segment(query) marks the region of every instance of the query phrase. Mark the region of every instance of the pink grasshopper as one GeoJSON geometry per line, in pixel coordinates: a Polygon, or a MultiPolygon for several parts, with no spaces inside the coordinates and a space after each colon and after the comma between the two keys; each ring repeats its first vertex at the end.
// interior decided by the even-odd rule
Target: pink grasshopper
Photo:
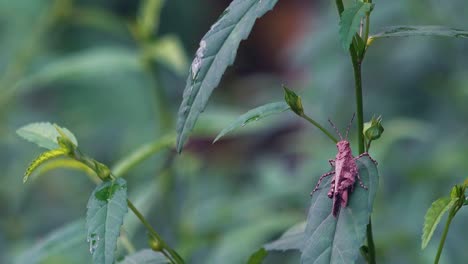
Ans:
{"type": "Polygon", "coordinates": [[[353,157],[349,142],[347,139],[350,127],[354,118],[354,114],[347,128],[346,133],[346,138],[344,139],[335,125],[329,120],[330,123],[340,137],[340,141],[336,144],[337,146],[338,152],[335,159],[330,159],[329,162],[334,170],[322,175],[319,180],[311,195],[318,190],[319,186],[324,178],[334,174],[328,194],[329,198],[333,199],[332,213],[335,218],[338,214],[340,207],[346,207],[348,202],[349,196],[353,191],[355,182],[357,178],[361,187],[367,190],[368,189],[363,183],[359,175],[356,160],[357,159],[363,156],[369,156],[374,163],[377,162],[371,158],[367,152],[362,154],[357,157],[353,157]]]}

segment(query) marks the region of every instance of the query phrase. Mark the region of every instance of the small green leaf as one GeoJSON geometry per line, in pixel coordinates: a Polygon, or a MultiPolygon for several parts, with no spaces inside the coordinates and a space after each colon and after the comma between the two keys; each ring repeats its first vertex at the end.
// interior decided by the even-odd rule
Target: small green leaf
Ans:
{"type": "Polygon", "coordinates": [[[251,255],[247,263],[248,264],[261,264],[268,254],[268,252],[264,249],[266,248],[262,248],[260,249],[251,255]]]}
{"type": "Polygon", "coordinates": [[[220,18],[212,26],[200,42],[200,46],[191,65],[190,70],[179,111],[177,125],[177,151],[181,152],[183,147],[189,136],[201,112],[203,112],[208,102],[210,96],[215,87],[217,87],[227,67],[233,63],[236,56],[237,50],[241,41],[247,38],[251,31],[256,20],[274,7],[278,0],[234,0],[222,14],[220,18]]]}
{"type": "Polygon", "coordinates": [[[340,22],[340,28],[339,32],[342,45],[345,50],[348,50],[352,42],[353,38],[358,31],[360,26],[361,20],[366,14],[366,13],[371,11],[373,4],[369,3],[365,3],[360,1],[356,1],[353,5],[343,11],[340,22]]]}
{"type": "Polygon", "coordinates": [[[26,171],[23,178],[23,183],[26,183],[33,171],[40,166],[40,165],[49,160],[67,154],[66,150],[59,148],[61,149],[55,149],[44,152],[39,155],[36,159],[31,162],[26,171]]]}
{"type": "Polygon", "coordinates": [[[177,36],[173,35],[169,35],[163,37],[159,39],[154,43],[145,46],[144,52],[146,57],[150,58],[157,62],[162,64],[175,73],[179,75],[183,75],[186,74],[188,67],[188,61],[187,56],[183,48],[182,44],[180,40],[177,36]]]}
{"type": "Polygon", "coordinates": [[[431,239],[433,234],[443,215],[454,205],[458,198],[451,199],[450,197],[443,197],[433,202],[431,206],[426,213],[424,222],[422,238],[422,250],[426,247],[431,239]]]}
{"type": "Polygon", "coordinates": [[[454,186],[451,190],[450,197],[452,200],[458,198],[461,192],[461,190],[458,186],[454,186]]]}
{"type": "Polygon", "coordinates": [[[155,252],[150,249],[143,249],[133,254],[129,255],[124,258],[124,260],[116,263],[118,264],[163,264],[170,263],[168,259],[160,252],[155,252]]]}
{"type": "Polygon", "coordinates": [[[459,29],[451,28],[440,26],[396,26],[392,27],[389,27],[382,32],[374,35],[370,36],[368,41],[368,45],[372,43],[375,39],[395,37],[423,36],[453,37],[460,38],[468,38],[468,31],[459,29]]]}
{"type": "Polygon", "coordinates": [[[85,224],[84,219],[80,219],[67,224],[64,226],[56,229],[43,237],[36,243],[14,259],[13,264],[34,264],[45,263],[44,261],[48,258],[61,253],[73,250],[85,241],[85,224]]]}
{"type": "Polygon", "coordinates": [[[96,178],[97,176],[95,172],[90,168],[81,162],[74,159],[68,158],[61,158],[57,159],[51,160],[45,163],[39,168],[36,171],[35,177],[38,177],[47,173],[52,170],[63,168],[75,170],[80,171],[85,173],[91,177],[96,178]]]}
{"type": "Polygon", "coordinates": [[[335,218],[332,213],[332,200],[327,195],[332,177],[325,178],[321,184],[321,186],[312,196],[305,234],[306,239],[302,250],[301,263],[330,264],[335,264],[354,263],[360,253],[360,248],[364,241],[369,217],[372,211],[373,203],[378,185],[378,172],[375,163],[366,156],[364,156],[356,160],[359,174],[363,182],[368,188],[367,190],[360,187],[357,182],[353,192],[351,193],[347,207],[340,209],[339,215],[335,218]]]}
{"type": "Polygon", "coordinates": [[[213,143],[217,142],[219,139],[228,133],[240,127],[242,127],[249,123],[259,120],[271,115],[283,112],[289,109],[289,107],[286,103],[282,102],[276,102],[274,103],[270,103],[256,108],[251,110],[240,116],[228,127],[224,129],[218,134],[213,143]]]}
{"type": "Polygon", "coordinates": [[[40,123],[33,123],[22,127],[16,131],[18,135],[31,142],[36,144],[41,147],[51,150],[60,148],[57,138],[61,135],[60,134],[56,127],[60,129],[75,146],[79,146],[75,137],[68,129],[59,127],[57,125],[46,122],[42,122],[40,123]]]}
{"type": "Polygon", "coordinates": [[[297,224],[293,226],[289,229],[278,239],[274,241],[264,245],[264,248],[269,251],[276,251],[297,250],[301,250],[304,245],[305,239],[305,235],[306,223],[305,221],[297,224]]]}
{"type": "Polygon", "coordinates": [[[304,115],[304,111],[302,103],[301,97],[299,96],[293,91],[289,89],[285,86],[283,86],[284,92],[285,92],[284,96],[286,103],[290,106],[291,110],[297,114],[297,115],[302,116],[304,115]]]}
{"type": "Polygon", "coordinates": [[[87,207],[86,225],[87,231],[87,239],[94,264],[110,264],[114,263],[117,240],[120,234],[120,229],[123,223],[123,219],[128,210],[127,201],[127,189],[126,180],[119,178],[114,181],[105,181],[94,190],[89,199],[87,207]]]}

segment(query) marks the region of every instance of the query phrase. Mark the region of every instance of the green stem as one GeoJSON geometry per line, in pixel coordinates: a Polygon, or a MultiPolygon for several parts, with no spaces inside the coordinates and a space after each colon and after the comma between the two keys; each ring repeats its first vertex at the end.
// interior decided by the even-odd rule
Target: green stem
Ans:
{"type": "Polygon", "coordinates": [[[362,87],[361,68],[361,64],[360,60],[355,53],[351,52],[351,54],[353,65],[355,84],[356,108],[357,113],[358,131],[358,141],[359,155],[365,152],[364,144],[363,125],[364,127],[363,112],[362,87]]]}
{"type": "MultiPolygon", "coordinates": [[[[361,56],[362,57],[358,57],[357,46],[353,43],[352,43],[349,50],[353,67],[355,83],[356,108],[357,112],[358,132],[358,142],[359,154],[362,154],[365,150],[363,130],[364,123],[363,118],[362,80],[361,75],[361,68],[364,51],[361,56]]],[[[371,218],[369,216],[369,223],[367,227],[366,233],[368,244],[369,254],[368,252],[369,259],[368,264],[376,264],[375,253],[375,246],[373,241],[373,237],[372,228],[371,218]]],[[[337,9],[340,16],[344,9],[343,0],[336,0],[337,9]]],[[[367,23],[366,28],[367,35],[368,31],[369,23],[367,23]]]]}
{"type": "Polygon", "coordinates": [[[129,207],[132,211],[142,223],[152,236],[158,240],[162,247],[161,253],[162,253],[172,262],[170,263],[179,264],[183,264],[184,262],[183,260],[176,251],[169,247],[166,243],[162,238],[154,229],[148,222],[145,218],[138,210],[133,204],[130,200],[127,199],[127,203],[129,207]]]}
{"type": "Polygon", "coordinates": [[[176,138],[175,134],[169,134],[149,144],[146,144],[140,147],[115,164],[112,169],[113,174],[117,177],[120,177],[145,160],[164,149],[173,147],[175,143],[176,138]]]}
{"type": "Polygon", "coordinates": [[[338,141],[332,134],[317,122],[305,114],[300,115],[300,116],[308,121],[319,129],[327,136],[336,144],[338,141]]]}
{"type": "Polygon", "coordinates": [[[434,262],[436,264],[438,264],[440,259],[441,255],[445,242],[448,232],[450,225],[455,215],[459,208],[457,203],[451,209],[447,219],[442,236],[442,237],[439,244],[438,249],[434,262]]]}

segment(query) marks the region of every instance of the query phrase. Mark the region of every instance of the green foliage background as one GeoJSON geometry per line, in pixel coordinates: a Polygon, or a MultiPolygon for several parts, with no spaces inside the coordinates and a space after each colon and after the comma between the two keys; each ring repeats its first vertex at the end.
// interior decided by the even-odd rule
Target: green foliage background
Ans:
{"type": "MultiPolygon", "coordinates": [[[[308,26],[293,45],[272,54],[282,69],[273,71],[251,66],[247,54],[255,53],[255,45],[250,44],[241,48],[234,67],[230,68],[200,119],[189,145],[168,170],[161,171],[169,153],[157,155],[126,175],[129,197],[144,206],[153,225],[190,263],[242,263],[263,244],[279,236],[284,230],[306,218],[310,192],[319,176],[328,169],[328,159],[335,155],[335,146],[316,129],[306,124],[288,112],[242,128],[211,146],[211,141],[239,115],[254,107],[283,99],[281,84],[285,83],[301,94],[305,111],[323,124],[330,118],[343,130],[354,111],[351,64],[340,45],[336,12],[331,1],[298,1],[309,9],[303,23],[308,26]]],[[[132,35],[130,24],[135,21],[141,1],[108,0],[104,1],[74,1],[75,11],[50,22],[52,1],[22,0],[12,1],[0,0],[0,113],[0,263],[11,263],[56,228],[84,217],[86,204],[94,185],[83,173],[61,169],[49,172],[23,185],[22,176],[27,164],[41,151],[15,135],[16,129],[30,122],[51,121],[69,128],[77,137],[83,150],[104,163],[111,165],[141,145],[150,142],[173,130],[188,67],[181,73],[151,59],[142,65],[142,47],[132,35]]],[[[375,114],[382,115],[386,133],[372,145],[372,155],[379,161],[380,185],[374,209],[373,225],[379,263],[429,263],[438,247],[433,240],[424,252],[420,251],[421,230],[425,212],[432,202],[468,176],[468,129],[466,122],[468,111],[468,44],[466,40],[418,37],[375,41],[368,51],[363,71],[365,113],[368,120],[375,114]]],[[[387,26],[409,24],[438,24],[467,29],[466,12],[468,5],[465,1],[455,0],[442,4],[438,1],[375,1],[371,33],[387,26]]],[[[196,51],[199,40],[229,2],[170,0],[163,7],[158,37],[172,34],[181,39],[188,61],[196,51]]],[[[463,220],[468,214],[462,209],[451,227],[442,259],[446,263],[462,263],[468,257],[463,220]]],[[[89,263],[88,246],[84,240],[79,247],[66,248],[44,259],[41,263],[89,263]]],[[[127,228],[136,248],[147,248],[145,230],[138,224],[127,228]]],[[[271,253],[264,263],[297,263],[299,253],[271,253]]],[[[276,16],[285,0],[280,0],[279,6],[266,16],[276,16]]],[[[273,44],[254,39],[265,47],[273,44]]],[[[435,230],[435,238],[440,237],[440,230],[435,230]]]]}

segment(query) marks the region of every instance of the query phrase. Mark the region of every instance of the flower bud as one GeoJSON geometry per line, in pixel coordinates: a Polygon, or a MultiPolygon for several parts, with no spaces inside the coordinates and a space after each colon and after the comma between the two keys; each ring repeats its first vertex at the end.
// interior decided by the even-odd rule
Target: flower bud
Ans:
{"type": "Polygon", "coordinates": [[[160,252],[163,248],[159,240],[151,235],[149,233],[148,238],[148,243],[150,247],[153,251],[160,252]]]}
{"type": "Polygon", "coordinates": [[[286,103],[290,106],[291,110],[294,111],[297,115],[302,116],[304,115],[304,110],[302,104],[301,97],[300,97],[295,93],[291,90],[289,89],[285,86],[283,86],[285,93],[285,99],[286,103]]]}
{"type": "Polygon", "coordinates": [[[366,122],[364,125],[363,133],[367,140],[370,141],[374,140],[379,139],[382,134],[384,131],[384,129],[381,123],[382,122],[382,118],[380,115],[378,118],[372,117],[371,121],[370,122],[366,122]]]}

